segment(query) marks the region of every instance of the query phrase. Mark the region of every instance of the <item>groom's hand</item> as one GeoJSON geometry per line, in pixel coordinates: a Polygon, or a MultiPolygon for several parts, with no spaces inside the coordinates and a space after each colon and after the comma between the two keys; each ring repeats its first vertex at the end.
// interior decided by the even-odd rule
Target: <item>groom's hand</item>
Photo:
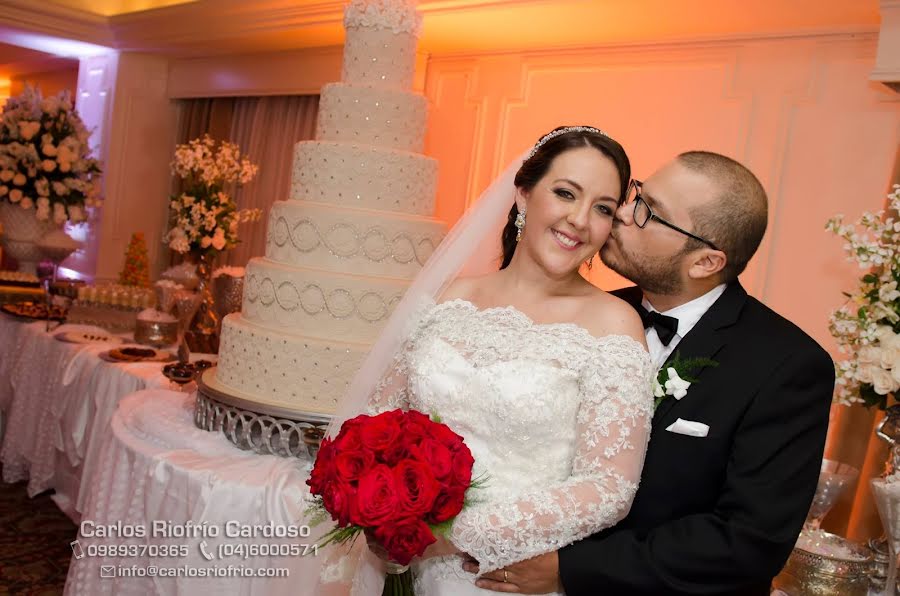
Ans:
{"type": "MultiPolygon", "coordinates": [[[[476,585],[483,589],[507,593],[544,594],[563,591],[559,571],[558,553],[554,551],[506,567],[483,575],[476,581],[476,585]]],[[[470,559],[464,561],[463,568],[468,572],[478,574],[479,570],[477,561],[470,559]]]]}

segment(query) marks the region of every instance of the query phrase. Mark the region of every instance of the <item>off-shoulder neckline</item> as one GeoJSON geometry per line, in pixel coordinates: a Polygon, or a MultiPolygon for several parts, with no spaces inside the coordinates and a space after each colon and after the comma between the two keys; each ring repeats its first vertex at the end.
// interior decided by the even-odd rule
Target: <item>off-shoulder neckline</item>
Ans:
{"type": "Polygon", "coordinates": [[[497,312],[507,312],[527,327],[537,329],[569,329],[573,330],[592,342],[599,344],[604,344],[608,342],[626,340],[636,346],[640,351],[647,353],[646,349],[631,336],[623,334],[610,334],[598,337],[592,334],[584,327],[573,322],[560,322],[540,323],[536,322],[524,312],[511,305],[500,306],[480,307],[469,300],[462,298],[454,298],[436,304],[436,308],[455,306],[460,306],[477,315],[487,315],[497,312]]]}

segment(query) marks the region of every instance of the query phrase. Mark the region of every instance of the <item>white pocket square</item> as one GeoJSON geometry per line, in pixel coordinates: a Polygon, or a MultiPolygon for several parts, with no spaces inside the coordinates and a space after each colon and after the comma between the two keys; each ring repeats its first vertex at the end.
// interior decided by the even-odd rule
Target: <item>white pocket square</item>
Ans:
{"type": "Polygon", "coordinates": [[[679,418],[664,430],[679,434],[697,437],[707,437],[709,430],[709,426],[703,423],[686,420],[679,418]]]}

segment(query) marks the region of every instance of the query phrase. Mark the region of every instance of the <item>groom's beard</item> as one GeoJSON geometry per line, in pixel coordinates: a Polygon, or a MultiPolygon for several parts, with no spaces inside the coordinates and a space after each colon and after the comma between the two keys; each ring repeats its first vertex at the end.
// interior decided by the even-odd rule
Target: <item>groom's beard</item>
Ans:
{"type": "Polygon", "coordinates": [[[672,267],[682,253],[667,259],[659,259],[651,258],[641,255],[631,255],[616,238],[611,235],[600,251],[600,258],[605,265],[618,274],[634,283],[645,292],[662,295],[674,295],[681,292],[683,285],[677,266],[672,267]]]}

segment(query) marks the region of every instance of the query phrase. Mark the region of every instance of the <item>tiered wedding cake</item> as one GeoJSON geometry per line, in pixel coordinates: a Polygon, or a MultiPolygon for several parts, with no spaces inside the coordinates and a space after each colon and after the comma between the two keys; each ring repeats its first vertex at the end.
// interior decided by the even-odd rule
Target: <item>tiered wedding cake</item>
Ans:
{"type": "Polygon", "coordinates": [[[416,42],[421,19],[411,0],[352,0],[345,13],[346,40],[341,83],[328,84],[322,89],[315,141],[298,142],[295,149],[290,200],[276,202],[270,211],[265,257],[252,259],[247,266],[242,312],[224,318],[216,374],[204,377],[212,388],[261,406],[260,411],[332,414],[349,381],[403,293],[445,233],[445,225],[432,218],[437,170],[436,161],[421,154],[427,113],[425,97],[410,91],[414,74],[416,42]]]}

